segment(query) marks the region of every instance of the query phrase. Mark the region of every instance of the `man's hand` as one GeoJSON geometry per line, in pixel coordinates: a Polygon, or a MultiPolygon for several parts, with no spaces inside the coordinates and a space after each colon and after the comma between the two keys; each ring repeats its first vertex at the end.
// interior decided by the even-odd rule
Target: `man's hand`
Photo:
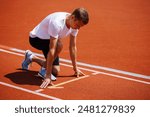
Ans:
{"type": "Polygon", "coordinates": [[[43,82],[40,87],[42,88],[46,88],[49,84],[52,85],[53,85],[53,84],[50,78],[45,78],[43,82]]]}
{"type": "Polygon", "coordinates": [[[86,75],[81,71],[79,69],[77,70],[76,70],[74,75],[77,77],[84,76],[86,75]]]}

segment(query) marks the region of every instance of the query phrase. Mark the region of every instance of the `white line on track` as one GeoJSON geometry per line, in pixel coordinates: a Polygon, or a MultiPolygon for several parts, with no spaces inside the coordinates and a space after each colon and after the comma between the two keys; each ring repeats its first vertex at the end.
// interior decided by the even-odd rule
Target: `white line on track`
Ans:
{"type": "MultiPolygon", "coordinates": [[[[121,79],[129,80],[130,81],[138,82],[144,84],[148,84],[149,86],[150,82],[148,82],[140,80],[134,79],[127,77],[122,76],[109,73],[103,72],[94,72],[96,73],[92,73],[91,75],[88,75],[77,78],[70,80],[60,83],[56,84],[57,85],[50,86],[47,88],[52,88],[64,85],[72,82],[77,81],[81,79],[89,77],[93,75],[102,74],[113,77],[121,79]]],[[[99,78],[102,78],[100,75],[99,78]]]]}
{"type": "MultiPolygon", "coordinates": [[[[122,76],[109,73],[103,72],[99,72],[99,74],[102,74],[115,77],[115,78],[119,78],[123,79],[137,82],[145,84],[150,84],[150,82],[146,82],[146,81],[139,80],[132,78],[122,76]]],[[[97,72],[97,74],[98,74],[98,73],[97,72]]],[[[101,77],[100,76],[100,78],[101,78],[101,77]]]]}
{"type": "MultiPolygon", "coordinates": [[[[120,70],[107,67],[99,66],[94,65],[80,62],[77,62],[77,64],[83,66],[92,68],[102,70],[108,71],[116,73],[118,73],[131,76],[142,78],[146,79],[150,79],[150,76],[145,75],[131,72],[120,70]]],[[[6,46],[0,45],[0,47],[4,48],[4,47],[12,51],[23,53],[25,52],[25,50],[17,49],[18,48],[13,48],[6,46]]],[[[60,61],[62,62],[71,63],[71,61],[66,59],[61,58],[60,61]]],[[[42,54],[34,53],[38,56],[43,57],[43,55],[42,54]]]]}
{"type": "MultiPolygon", "coordinates": [[[[11,54],[20,56],[24,56],[24,54],[22,54],[14,52],[9,51],[4,49],[0,49],[0,51],[5,52],[11,54]]],[[[89,69],[80,67],[77,67],[80,69],[92,72],[100,72],[98,71],[89,69]]],[[[72,67],[72,65],[64,64],[65,63],[60,63],[61,65],[69,67],[72,67]]]]}
{"type": "MultiPolygon", "coordinates": [[[[53,89],[63,89],[65,87],[58,87],[54,85],[53,86],[49,86],[48,88],[53,89]]],[[[43,89],[39,89],[35,90],[35,92],[41,92],[45,90],[43,89]]]]}
{"type": "Polygon", "coordinates": [[[41,92],[45,90],[43,89],[39,89],[35,90],[35,92],[41,92]]]}
{"type": "MultiPolygon", "coordinates": [[[[96,69],[108,71],[121,74],[126,75],[137,77],[146,79],[150,79],[150,76],[145,75],[131,72],[120,70],[106,67],[93,65],[80,62],[77,62],[78,65],[87,67],[96,69]]],[[[69,60],[64,59],[60,59],[62,62],[71,63],[71,61],[69,60]]]]}
{"type": "Polygon", "coordinates": [[[58,87],[54,86],[48,87],[51,89],[63,89],[65,87],[60,87],[56,86],[58,87]]]}
{"type": "MultiPolygon", "coordinates": [[[[93,72],[92,75],[97,74],[102,74],[115,77],[124,79],[128,80],[142,83],[146,84],[150,84],[150,82],[142,81],[143,80],[138,80],[126,77],[118,75],[112,74],[105,72],[100,72],[98,71],[85,68],[80,67],[78,68],[84,70],[88,71],[93,72]]],[[[6,52],[7,53],[16,55],[20,56],[24,56],[24,54],[17,53],[5,50],[6,49],[0,49],[0,51],[6,52]]],[[[60,86],[60,84],[63,85],[61,84],[66,84],[73,81],[77,81],[73,79],[74,80],[71,80],[67,82],[68,81],[58,84],[59,85],[49,86],[52,87],[60,86]]],[[[72,67],[72,66],[67,64],[61,63],[60,64],[65,66],[72,67]]],[[[143,78],[146,79],[150,79],[150,78],[143,78]]],[[[78,79],[80,79],[79,77],[78,79]]]]}
{"type": "Polygon", "coordinates": [[[75,81],[85,78],[89,77],[91,75],[86,75],[84,76],[70,80],[64,82],[51,86],[47,87],[50,88],[61,86],[75,81]]]}
{"type": "Polygon", "coordinates": [[[61,100],[61,99],[48,95],[37,92],[27,89],[20,87],[9,84],[8,83],[0,82],[0,84],[6,86],[17,89],[22,91],[27,92],[31,94],[37,95],[43,97],[50,99],[57,100],[61,100]]]}
{"type": "Polygon", "coordinates": [[[24,56],[24,54],[22,54],[14,52],[8,51],[4,49],[0,49],[1,52],[5,52],[11,54],[17,55],[20,56],[24,56]]]}
{"type": "MultiPolygon", "coordinates": [[[[81,67],[78,67],[79,69],[91,72],[98,73],[99,71],[94,70],[81,67]]],[[[67,67],[72,67],[72,65],[64,64],[65,63],[61,63],[59,64],[67,67]]]]}

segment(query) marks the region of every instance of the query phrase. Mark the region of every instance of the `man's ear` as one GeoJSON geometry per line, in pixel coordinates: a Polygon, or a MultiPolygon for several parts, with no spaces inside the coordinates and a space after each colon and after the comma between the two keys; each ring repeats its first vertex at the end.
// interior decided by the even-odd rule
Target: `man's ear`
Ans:
{"type": "Polygon", "coordinates": [[[75,20],[75,16],[73,15],[71,15],[71,19],[74,20],[75,20]]]}

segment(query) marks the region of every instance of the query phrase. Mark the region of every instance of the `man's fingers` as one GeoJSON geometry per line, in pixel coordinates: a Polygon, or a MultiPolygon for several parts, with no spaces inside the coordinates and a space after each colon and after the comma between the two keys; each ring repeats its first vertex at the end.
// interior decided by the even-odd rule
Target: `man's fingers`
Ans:
{"type": "Polygon", "coordinates": [[[40,87],[43,88],[45,85],[46,81],[44,80],[40,87]]]}
{"type": "Polygon", "coordinates": [[[52,80],[46,79],[45,79],[41,85],[40,87],[42,88],[46,88],[49,84],[53,85],[54,84],[50,81],[52,80]]]}
{"type": "Polygon", "coordinates": [[[77,75],[78,78],[80,76],[78,72],[77,75]]]}
{"type": "Polygon", "coordinates": [[[43,88],[46,88],[47,87],[49,83],[47,82],[46,82],[43,88]]]}
{"type": "Polygon", "coordinates": [[[84,74],[84,73],[80,71],[80,74],[84,76],[87,74],[84,74]]]}
{"type": "Polygon", "coordinates": [[[74,75],[74,76],[79,77],[79,73],[77,71],[74,75]]]}
{"type": "Polygon", "coordinates": [[[49,83],[53,86],[54,85],[53,82],[49,83]]]}
{"type": "Polygon", "coordinates": [[[39,87],[44,88],[46,83],[47,82],[43,82],[41,86],[39,87]]]}
{"type": "Polygon", "coordinates": [[[85,74],[79,70],[74,74],[76,77],[85,76],[85,74]]]}

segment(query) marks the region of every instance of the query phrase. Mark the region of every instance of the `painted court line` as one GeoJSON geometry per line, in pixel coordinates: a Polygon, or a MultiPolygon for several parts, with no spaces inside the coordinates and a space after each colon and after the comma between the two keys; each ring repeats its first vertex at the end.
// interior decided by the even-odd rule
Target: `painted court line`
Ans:
{"type": "Polygon", "coordinates": [[[8,83],[0,82],[1,86],[2,85],[16,89],[26,92],[28,92],[28,93],[36,95],[50,99],[57,100],[61,100],[61,99],[48,95],[37,92],[27,89],[20,87],[9,84],[8,83]]]}
{"type": "MultiPolygon", "coordinates": [[[[85,67],[95,68],[96,69],[108,71],[116,73],[118,73],[131,76],[142,78],[146,79],[150,79],[150,76],[145,75],[131,72],[120,70],[107,67],[99,66],[94,65],[80,62],[77,62],[77,64],[85,67]]],[[[20,49],[8,47],[9,46],[0,45],[1,48],[9,49],[9,50],[17,52],[24,53],[25,51],[20,49]]],[[[61,58],[60,61],[62,62],[71,63],[71,61],[66,59],[61,58]]],[[[43,57],[43,55],[42,54],[34,53],[38,56],[43,57]]]]}

